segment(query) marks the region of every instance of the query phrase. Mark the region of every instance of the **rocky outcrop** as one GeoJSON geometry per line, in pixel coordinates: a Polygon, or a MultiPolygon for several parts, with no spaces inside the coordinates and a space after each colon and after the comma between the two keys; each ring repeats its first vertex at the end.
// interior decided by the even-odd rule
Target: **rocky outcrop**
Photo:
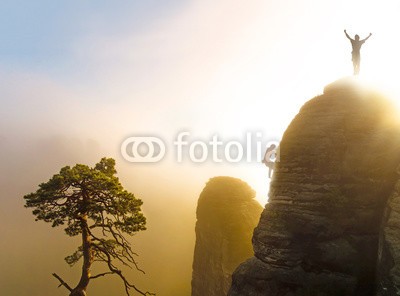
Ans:
{"type": "MultiPolygon", "coordinates": [[[[284,133],[280,146],[280,161],[276,166],[270,189],[269,198],[253,237],[254,257],[241,264],[234,273],[232,286],[228,295],[232,296],[261,295],[275,296],[314,295],[320,296],[341,295],[376,295],[376,289],[380,282],[377,278],[378,245],[383,214],[397,178],[396,168],[400,162],[400,127],[396,120],[393,107],[380,95],[362,86],[355,80],[342,80],[327,86],[323,94],[306,103],[284,133]]],[[[390,269],[381,268],[381,277],[387,282],[398,283],[399,275],[400,244],[399,239],[399,192],[389,202],[392,211],[386,210],[386,219],[382,225],[384,240],[382,247],[381,265],[388,267],[387,260],[392,264],[390,269]]]]}
{"type": "Polygon", "coordinates": [[[196,241],[193,264],[192,285],[192,296],[226,296],[230,286],[232,273],[239,264],[253,255],[251,240],[253,231],[259,220],[262,208],[254,198],[255,193],[248,184],[239,179],[228,177],[216,177],[210,179],[200,195],[197,208],[196,241]]]}
{"type": "Polygon", "coordinates": [[[388,201],[384,214],[380,238],[378,257],[378,296],[385,296],[400,295],[400,181],[398,181],[393,192],[388,201]]]}

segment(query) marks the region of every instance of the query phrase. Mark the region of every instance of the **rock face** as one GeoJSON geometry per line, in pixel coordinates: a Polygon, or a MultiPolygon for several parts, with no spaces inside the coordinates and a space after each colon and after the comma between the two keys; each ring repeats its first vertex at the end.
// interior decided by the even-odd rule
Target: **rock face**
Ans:
{"type": "MultiPolygon", "coordinates": [[[[280,161],[276,166],[270,189],[269,199],[253,237],[254,256],[240,265],[233,275],[233,282],[228,295],[233,296],[260,295],[275,296],[310,295],[314,296],[347,295],[377,295],[378,285],[384,291],[400,283],[400,184],[393,190],[398,176],[396,169],[400,161],[400,126],[396,121],[392,106],[380,95],[364,88],[354,80],[342,80],[327,86],[323,94],[306,103],[287,129],[280,144],[280,161]],[[378,244],[381,254],[378,259],[378,244]],[[379,269],[380,277],[375,276],[379,269]]],[[[391,292],[381,295],[400,295],[391,292]]]]}
{"type": "Polygon", "coordinates": [[[262,208],[254,198],[256,193],[244,182],[239,179],[228,177],[217,177],[210,179],[200,195],[197,208],[196,241],[194,256],[192,280],[192,296],[226,296],[231,283],[231,275],[239,264],[253,255],[251,240],[254,229],[259,220],[262,208]]]}
{"type": "Polygon", "coordinates": [[[396,184],[395,188],[387,203],[383,219],[380,239],[378,256],[378,296],[385,296],[400,295],[400,180],[396,184]]]}

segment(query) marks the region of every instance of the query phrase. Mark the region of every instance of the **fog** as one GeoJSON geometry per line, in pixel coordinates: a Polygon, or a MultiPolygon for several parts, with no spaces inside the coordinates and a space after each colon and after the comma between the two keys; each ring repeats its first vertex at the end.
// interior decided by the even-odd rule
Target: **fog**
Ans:
{"type": "MultiPolygon", "coordinates": [[[[2,197],[1,218],[1,230],[2,236],[0,257],[3,268],[0,285],[6,295],[66,295],[64,288],[55,289],[58,283],[50,274],[54,272],[69,280],[71,285],[77,282],[81,266],[71,268],[64,262],[63,258],[73,252],[80,243],[79,238],[71,238],[65,235],[61,228],[54,228],[43,222],[35,222],[30,210],[23,208],[23,195],[35,190],[37,184],[46,181],[64,165],[77,163],[86,163],[93,165],[105,152],[94,140],[81,141],[77,139],[58,136],[38,139],[23,139],[17,140],[14,136],[13,141],[2,140],[1,171],[1,193],[2,197]]],[[[130,239],[135,251],[139,254],[138,261],[147,274],[127,270],[130,279],[144,289],[151,291],[162,291],[160,295],[188,295],[191,273],[191,264],[194,240],[195,197],[193,190],[186,190],[167,185],[172,181],[161,177],[152,179],[147,177],[152,172],[145,173],[129,172],[130,168],[125,168],[125,174],[120,173],[123,185],[144,201],[143,210],[148,220],[148,230],[135,236],[130,239]]],[[[92,281],[88,292],[97,295],[108,295],[112,294],[123,295],[122,284],[115,278],[92,281]]],[[[94,265],[94,270],[101,271],[94,265]]]]}
{"type": "MultiPolygon", "coordinates": [[[[27,3],[4,1],[0,4],[0,33],[4,36],[0,49],[0,266],[0,292],[5,295],[66,295],[67,291],[50,275],[55,272],[74,285],[79,277],[80,267],[71,268],[62,260],[79,245],[79,240],[67,237],[60,228],[53,229],[44,222],[35,222],[30,210],[24,208],[23,196],[33,191],[64,166],[80,163],[92,166],[104,156],[116,158],[118,175],[124,187],[143,200],[148,229],[130,238],[134,250],[139,254],[138,261],[147,274],[127,270],[128,277],[141,288],[162,295],[189,295],[194,243],[195,210],[198,196],[210,177],[225,175],[240,178],[256,190],[258,202],[266,203],[269,182],[266,168],[256,161],[214,163],[209,157],[205,163],[196,163],[187,159],[181,163],[177,162],[173,143],[178,133],[184,131],[190,132],[189,142],[200,140],[207,142],[216,134],[225,142],[234,140],[242,143],[246,133],[261,133],[263,147],[270,141],[277,141],[303,103],[321,92],[326,84],[352,73],[348,40],[344,37],[343,29],[364,35],[372,31],[374,35],[365,46],[362,72],[381,81],[394,82],[396,76],[391,74],[400,64],[381,52],[396,53],[399,45],[391,43],[399,3],[387,0],[378,7],[357,0],[349,7],[346,1],[285,1],[280,2],[257,0],[250,3],[242,1],[172,1],[133,1],[116,4],[105,1],[70,1],[56,4],[51,1],[34,1],[27,3]],[[129,163],[121,156],[120,145],[128,136],[158,136],[166,142],[167,154],[159,163],[129,163]],[[382,49],[390,43],[390,52],[382,49]],[[359,7],[366,8],[360,14],[359,7]]],[[[89,295],[123,295],[122,285],[117,278],[98,278],[89,285],[89,295]]]]}

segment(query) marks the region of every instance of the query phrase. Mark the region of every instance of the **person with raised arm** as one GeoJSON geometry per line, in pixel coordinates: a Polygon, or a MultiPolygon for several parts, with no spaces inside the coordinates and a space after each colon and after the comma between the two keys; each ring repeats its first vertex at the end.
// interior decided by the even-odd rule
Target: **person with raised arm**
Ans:
{"type": "Polygon", "coordinates": [[[364,39],[360,40],[360,39],[359,35],[355,35],[354,39],[351,38],[348,34],[346,30],[344,30],[344,32],[346,36],[350,41],[352,45],[352,59],[354,71],[354,75],[358,75],[360,71],[360,51],[361,47],[365,42],[367,40],[372,36],[372,33],[368,34],[370,35],[364,39]]]}

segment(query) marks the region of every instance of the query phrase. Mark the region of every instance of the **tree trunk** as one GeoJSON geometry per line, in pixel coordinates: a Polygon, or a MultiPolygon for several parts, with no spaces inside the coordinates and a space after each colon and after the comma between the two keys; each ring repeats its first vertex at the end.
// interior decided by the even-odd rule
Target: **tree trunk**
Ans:
{"type": "Polygon", "coordinates": [[[85,215],[81,218],[82,240],[83,262],[81,278],[77,286],[71,291],[70,296],[86,296],[86,290],[90,280],[90,268],[93,262],[93,258],[91,246],[91,239],[87,222],[87,215],[85,215]]]}
{"type": "Polygon", "coordinates": [[[71,296],[85,296],[87,295],[85,291],[86,290],[77,290],[77,288],[76,288],[68,295],[71,296]]]}

